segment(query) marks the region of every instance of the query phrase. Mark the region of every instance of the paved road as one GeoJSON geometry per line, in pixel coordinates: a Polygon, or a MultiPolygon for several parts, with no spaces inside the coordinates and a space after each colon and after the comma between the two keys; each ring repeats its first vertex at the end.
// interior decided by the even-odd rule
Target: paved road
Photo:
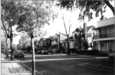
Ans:
{"type": "MultiPolygon", "coordinates": [[[[73,59],[72,60],[73,57],[73,56],[64,56],[63,58],[62,57],[61,55],[61,58],[63,59],[65,59],[67,57],[67,58],[70,57],[71,60],[61,60],[57,61],[57,60],[52,61],[48,61],[48,59],[60,59],[60,58],[52,56],[52,57],[44,59],[45,60],[47,61],[41,62],[36,62],[36,67],[37,75],[41,75],[39,74],[46,75],[114,75],[113,72],[114,68],[113,70],[114,66],[113,68],[113,62],[109,62],[111,61],[107,59],[109,58],[101,59],[91,58],[90,60],[90,57],[85,57],[87,58],[82,59],[82,57],[76,56],[77,57],[74,56],[76,59],[73,59]]],[[[31,69],[32,63],[31,62],[29,63],[22,64],[26,67],[24,68],[31,69]]],[[[39,60],[42,58],[38,59],[39,60]]],[[[37,61],[37,58],[36,59],[37,61]]]]}

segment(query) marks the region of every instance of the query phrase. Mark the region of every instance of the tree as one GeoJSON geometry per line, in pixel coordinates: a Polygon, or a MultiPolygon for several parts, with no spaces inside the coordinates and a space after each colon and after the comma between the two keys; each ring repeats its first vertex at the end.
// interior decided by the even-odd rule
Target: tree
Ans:
{"type": "Polygon", "coordinates": [[[79,14],[79,18],[77,18],[84,21],[83,26],[84,24],[84,30],[87,31],[85,20],[85,17],[88,17],[88,21],[89,21],[94,18],[93,17],[92,15],[95,13],[92,13],[91,9],[92,10],[96,12],[95,14],[95,17],[98,17],[100,13],[101,15],[100,21],[101,20],[105,19],[104,18],[103,12],[104,13],[105,12],[105,8],[108,6],[111,10],[113,13],[114,16],[115,14],[115,9],[110,2],[111,1],[115,1],[113,0],[58,0],[59,2],[57,5],[63,8],[65,8],[69,10],[72,10],[73,8],[77,8],[82,12],[78,13],[75,14],[79,14]]]}
{"type": "Polygon", "coordinates": [[[108,6],[112,11],[114,16],[115,14],[115,9],[110,2],[111,1],[113,0],[59,0],[59,4],[58,5],[65,8],[69,9],[70,7],[72,10],[73,5],[74,6],[78,8],[80,8],[80,10],[84,13],[80,13],[80,17],[88,16],[90,21],[91,18],[92,20],[92,15],[93,13],[89,10],[91,9],[97,12],[96,13],[95,15],[98,16],[99,13],[101,13],[101,19],[103,19],[104,15],[103,17],[103,12],[105,12],[105,10],[104,11],[103,8],[105,9],[106,6],[108,6]]]}
{"type": "MultiPolygon", "coordinates": [[[[13,34],[12,33],[12,26],[13,26],[17,23],[18,19],[18,13],[15,12],[19,11],[17,9],[17,7],[13,1],[9,0],[2,0],[1,7],[2,5],[2,15],[1,16],[2,26],[5,32],[6,38],[6,40],[9,38],[10,40],[10,45],[11,55],[12,55],[13,54],[12,43],[13,34]]],[[[11,60],[13,57],[11,56],[11,60]]],[[[6,41],[6,42],[7,42],[7,41],[6,41]]]]}
{"type": "Polygon", "coordinates": [[[31,45],[33,53],[31,54],[33,54],[32,57],[33,58],[32,63],[33,64],[32,68],[33,72],[32,70],[32,75],[36,74],[35,73],[35,47],[34,42],[35,32],[36,28],[38,31],[36,32],[39,32],[40,28],[47,23],[48,25],[49,17],[49,13],[46,8],[43,8],[42,5],[44,4],[39,4],[39,1],[35,2],[38,4],[34,4],[34,3],[27,5],[29,4],[25,5],[27,4],[24,4],[23,8],[24,6],[23,15],[20,16],[19,19],[18,23],[19,27],[18,26],[19,31],[23,31],[28,32],[26,33],[30,36],[31,40],[31,45]]]}
{"type": "MultiPolygon", "coordinates": [[[[2,20],[3,26],[8,38],[10,38],[12,44],[12,37],[13,39],[12,30],[12,25],[13,27],[16,23],[18,25],[17,30],[20,31],[26,31],[31,38],[33,38],[34,35],[33,35],[35,28],[38,30],[46,23],[48,23],[49,17],[48,19],[49,15],[49,14],[46,8],[42,8],[41,4],[42,5],[41,3],[40,5],[41,1],[37,1],[36,3],[38,4],[30,3],[32,4],[28,4],[29,2],[30,1],[26,1],[14,0],[16,1],[12,0],[2,0],[2,12],[3,10],[2,16],[2,20]],[[7,25],[4,23],[7,22],[7,25]]],[[[33,0],[29,0],[31,1],[33,0]]]]}
{"type": "Polygon", "coordinates": [[[17,46],[19,50],[24,50],[26,52],[30,52],[32,48],[31,49],[30,41],[30,37],[26,34],[23,33],[23,37],[22,35],[20,41],[19,39],[19,44],[17,46]]]}
{"type": "Polygon", "coordinates": [[[0,31],[1,29],[1,52],[6,53],[7,53],[6,49],[7,51],[6,46],[7,46],[6,42],[6,40],[5,36],[6,38],[2,25],[0,31]]]}
{"type": "Polygon", "coordinates": [[[74,32],[75,44],[78,48],[78,49],[83,50],[81,49],[87,50],[88,48],[88,43],[86,39],[85,38],[85,34],[84,29],[80,28],[82,29],[77,28],[74,32]]]}
{"type": "MultiPolygon", "coordinates": [[[[35,54],[34,48],[35,50],[34,45],[35,30],[37,29],[39,31],[42,26],[46,24],[49,24],[50,16],[51,12],[50,14],[49,10],[50,12],[49,8],[46,7],[48,6],[44,7],[44,0],[43,1],[43,2],[41,1],[29,0],[30,1],[26,0],[22,1],[24,0],[19,1],[21,0],[2,0],[2,7],[4,11],[2,15],[2,21],[4,29],[7,35],[8,38],[9,36],[10,40],[10,47],[12,55],[13,57],[12,41],[13,36],[12,33],[12,26],[16,25],[14,24],[18,25],[17,29],[19,32],[22,31],[28,32],[26,33],[30,36],[31,40],[31,44],[33,52],[33,60],[32,75],[36,74],[34,73],[35,69],[35,58],[34,54],[35,54]],[[5,25],[5,22],[7,22],[7,25],[5,25]]],[[[12,56],[11,59],[13,59],[12,56]]]]}
{"type": "Polygon", "coordinates": [[[64,27],[65,33],[58,32],[60,33],[57,34],[58,40],[58,47],[60,48],[61,47],[60,40],[60,35],[62,35],[66,36],[67,40],[66,38],[66,44],[67,44],[66,48],[67,54],[70,54],[70,49],[69,51],[70,47],[70,44],[69,46],[70,41],[69,36],[70,38],[70,33],[71,25],[70,23],[68,29],[67,26],[64,16],[64,14],[62,18],[64,27]]]}
{"type": "Polygon", "coordinates": [[[67,30],[66,25],[64,19],[64,18],[63,16],[64,26],[65,30],[67,39],[67,54],[70,54],[70,50],[68,49],[70,49],[69,40],[69,34],[67,30]]]}

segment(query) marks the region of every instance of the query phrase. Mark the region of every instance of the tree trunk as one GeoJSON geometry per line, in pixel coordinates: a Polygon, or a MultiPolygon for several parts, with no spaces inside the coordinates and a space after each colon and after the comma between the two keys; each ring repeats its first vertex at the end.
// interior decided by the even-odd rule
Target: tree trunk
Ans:
{"type": "Polygon", "coordinates": [[[14,56],[14,51],[12,46],[13,36],[12,31],[12,27],[10,27],[10,36],[9,34],[10,38],[9,36],[10,40],[10,44],[11,56],[11,60],[13,60],[14,56]]]}
{"type": "Polygon", "coordinates": [[[35,72],[35,49],[33,36],[31,36],[31,41],[32,53],[32,75],[36,75],[35,72]]]}
{"type": "Polygon", "coordinates": [[[1,19],[3,30],[5,34],[5,43],[6,41],[5,46],[6,44],[5,48],[6,47],[5,49],[8,53],[8,46],[7,48],[8,44],[7,42],[8,38],[8,35],[7,30],[3,22],[3,19],[1,19]]]}
{"type": "Polygon", "coordinates": [[[67,38],[67,54],[70,54],[69,47],[69,35],[67,31],[66,25],[64,19],[64,18],[63,16],[64,26],[67,38]]]}
{"type": "Polygon", "coordinates": [[[8,36],[9,35],[5,34],[5,48],[6,46],[5,50],[6,54],[6,58],[10,58],[8,56],[9,53],[8,52],[8,43],[7,39],[8,41],[8,36]]]}
{"type": "Polygon", "coordinates": [[[115,14],[115,8],[110,4],[109,0],[104,0],[105,4],[112,10],[113,14],[114,16],[115,14]]]}
{"type": "Polygon", "coordinates": [[[58,50],[60,50],[60,34],[56,36],[58,36],[58,50]]]}
{"type": "Polygon", "coordinates": [[[9,43],[11,48],[9,49],[12,50],[12,46],[10,45],[12,45],[12,35],[7,34],[9,33],[8,32],[12,33],[12,30],[11,32],[9,31],[7,32],[6,26],[5,26],[3,18],[1,20],[3,29],[5,34],[5,43],[6,47],[5,45],[6,49],[5,47],[6,57],[9,58],[9,53],[8,48],[9,50],[8,43],[8,39],[10,39],[10,37],[11,35],[11,40],[10,41],[11,43],[10,43],[9,43]]]}
{"type": "Polygon", "coordinates": [[[10,38],[10,44],[11,56],[11,60],[13,60],[13,52],[14,52],[12,48],[12,38],[10,38]]]}
{"type": "Polygon", "coordinates": [[[67,34],[67,54],[70,54],[70,50],[68,49],[70,49],[69,40],[69,36],[67,34]]]}

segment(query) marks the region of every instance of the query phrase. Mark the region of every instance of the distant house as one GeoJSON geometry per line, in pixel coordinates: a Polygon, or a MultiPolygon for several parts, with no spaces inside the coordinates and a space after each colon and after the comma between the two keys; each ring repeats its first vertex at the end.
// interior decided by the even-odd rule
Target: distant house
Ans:
{"type": "MultiPolygon", "coordinates": [[[[73,37],[71,37],[73,36],[69,37],[68,41],[69,39],[69,47],[70,49],[74,49],[75,47],[74,43],[75,41],[73,37]]],[[[63,39],[63,43],[61,44],[63,44],[66,49],[68,45],[67,42],[68,44],[67,37],[64,41],[63,39]]]]}
{"type": "Polygon", "coordinates": [[[106,52],[115,52],[115,17],[110,18],[105,20],[100,21],[97,23],[96,32],[97,33],[94,38],[93,42],[94,42],[96,48],[101,51],[106,52]]]}

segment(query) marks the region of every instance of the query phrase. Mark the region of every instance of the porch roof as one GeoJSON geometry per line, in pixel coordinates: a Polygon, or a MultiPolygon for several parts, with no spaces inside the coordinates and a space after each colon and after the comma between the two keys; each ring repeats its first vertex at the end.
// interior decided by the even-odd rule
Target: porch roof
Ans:
{"type": "Polygon", "coordinates": [[[104,41],[111,40],[115,40],[115,37],[112,37],[108,38],[103,38],[95,39],[92,41],[104,41]]]}
{"type": "Polygon", "coordinates": [[[115,17],[113,17],[108,19],[102,20],[97,22],[97,27],[95,28],[107,27],[105,26],[115,25],[115,17]]]}

